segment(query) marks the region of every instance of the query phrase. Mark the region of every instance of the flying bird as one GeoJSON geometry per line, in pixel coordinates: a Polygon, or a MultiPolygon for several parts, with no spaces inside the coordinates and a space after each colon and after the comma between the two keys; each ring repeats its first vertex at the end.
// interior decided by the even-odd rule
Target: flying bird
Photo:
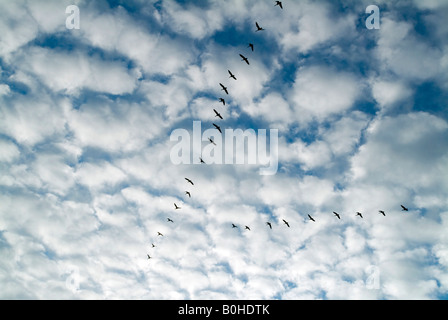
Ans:
{"type": "Polygon", "coordinates": [[[363,218],[362,214],[359,212],[357,212],[356,216],[358,216],[362,218],[363,218]]]}
{"type": "Polygon", "coordinates": [[[335,212],[332,213],[339,219],[341,219],[339,214],[335,212]]]}
{"type": "Polygon", "coordinates": [[[226,104],[225,99],[221,98],[219,98],[219,100],[222,104],[223,102],[224,107],[226,104]]]}
{"type": "Polygon", "coordinates": [[[220,85],[223,91],[225,91],[226,94],[229,94],[227,88],[228,87],[225,87],[221,82],[220,85]]]}
{"type": "Polygon", "coordinates": [[[189,196],[190,199],[191,197],[191,193],[189,191],[185,191],[185,194],[189,196]]]}
{"type": "Polygon", "coordinates": [[[233,73],[229,70],[228,71],[229,75],[230,73],[230,78],[233,78],[234,80],[238,80],[237,79],[233,73]]]}
{"type": "Polygon", "coordinates": [[[221,133],[222,133],[221,128],[217,125],[213,123],[213,126],[221,133]]]}
{"type": "Polygon", "coordinates": [[[152,246],[152,248],[155,248],[156,247],[153,243],[152,246]]]}
{"type": "Polygon", "coordinates": [[[148,253],[147,256],[149,261],[151,258],[148,253]]]}
{"type": "Polygon", "coordinates": [[[266,30],[264,28],[260,27],[261,26],[257,23],[259,22],[255,22],[257,28],[256,32],[266,30]]]}
{"type": "Polygon", "coordinates": [[[285,220],[283,218],[283,222],[287,225],[288,229],[290,227],[289,223],[285,220]]]}
{"type": "Polygon", "coordinates": [[[248,64],[246,65],[250,65],[248,58],[241,54],[239,54],[242,59],[242,61],[244,61],[248,64]]]}
{"type": "Polygon", "coordinates": [[[182,208],[180,207],[175,203],[174,202],[175,210],[178,210],[182,208]]]}
{"type": "Polygon", "coordinates": [[[216,146],[216,144],[213,139],[209,138],[207,139],[211,142],[210,143],[216,146]]]}
{"type": "Polygon", "coordinates": [[[194,185],[194,184],[190,179],[186,178],[185,179],[186,181],[192,185],[194,185]]]}
{"type": "Polygon", "coordinates": [[[384,216],[386,216],[385,212],[381,210],[378,212],[380,213],[384,216]]]}
{"type": "Polygon", "coordinates": [[[205,161],[201,158],[203,157],[199,157],[201,163],[205,164],[205,161]]]}
{"type": "Polygon", "coordinates": [[[174,222],[172,219],[168,218],[167,217],[167,222],[175,223],[174,222]]]}
{"type": "Polygon", "coordinates": [[[273,6],[278,6],[282,9],[283,9],[282,2],[280,1],[276,1],[276,4],[273,6]]]}
{"type": "Polygon", "coordinates": [[[402,211],[408,211],[408,208],[404,207],[406,206],[401,205],[402,209],[402,211]]]}
{"type": "Polygon", "coordinates": [[[232,228],[238,228],[236,225],[232,223],[232,228]]]}
{"type": "Polygon", "coordinates": [[[254,51],[254,45],[251,43],[249,43],[248,47],[251,48],[252,51],[254,51]]]}
{"type": "Polygon", "coordinates": [[[308,214],[309,219],[314,222],[315,222],[314,218],[308,214]]]}
{"type": "Polygon", "coordinates": [[[271,230],[272,228],[272,226],[270,222],[266,222],[266,226],[267,224],[270,228],[271,230]]]}
{"type": "Polygon", "coordinates": [[[251,229],[247,226],[245,226],[245,229],[251,231],[251,229]]]}
{"type": "Polygon", "coordinates": [[[215,112],[215,117],[219,117],[222,121],[223,119],[223,118],[221,114],[215,109],[212,110],[215,112]]]}
{"type": "Polygon", "coordinates": [[[159,232],[158,231],[158,236],[162,236],[163,238],[163,234],[159,232]]]}

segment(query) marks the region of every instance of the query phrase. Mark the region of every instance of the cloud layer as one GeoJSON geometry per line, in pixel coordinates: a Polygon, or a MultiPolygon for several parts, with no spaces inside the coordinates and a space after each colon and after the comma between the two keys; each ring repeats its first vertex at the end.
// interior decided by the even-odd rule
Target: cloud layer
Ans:
{"type": "Polygon", "coordinates": [[[443,23],[448,7],[444,1],[403,1],[381,2],[381,29],[365,29],[367,3],[339,2],[283,1],[283,10],[268,1],[163,1],[114,3],[41,1],[0,2],[0,273],[1,299],[446,299],[448,290],[448,237],[448,180],[448,126],[447,107],[448,30],[443,23]],[[170,161],[171,131],[182,128],[192,133],[194,121],[201,121],[203,131],[218,123],[224,129],[279,129],[279,170],[275,176],[259,176],[260,165],[175,165],[170,161]],[[65,7],[74,4],[80,7],[80,29],[65,29],[65,7]],[[267,30],[255,33],[255,20],[267,30]],[[249,58],[250,66],[240,59],[239,53],[249,58]],[[228,87],[228,96],[221,89],[220,82],[228,87]],[[215,118],[214,108],[225,118],[215,118]],[[229,78],[229,69],[239,80],[229,78]],[[400,205],[410,208],[404,213],[400,205]]]}

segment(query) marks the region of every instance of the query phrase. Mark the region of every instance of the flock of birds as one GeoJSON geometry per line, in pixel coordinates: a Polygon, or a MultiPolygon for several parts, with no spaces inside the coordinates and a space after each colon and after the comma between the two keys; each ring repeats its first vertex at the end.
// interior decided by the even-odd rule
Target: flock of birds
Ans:
{"type": "MultiPolygon", "coordinates": [[[[221,90],[227,95],[229,95],[229,88],[222,83],[219,83],[221,90]]],[[[249,58],[244,55],[240,53],[241,61],[245,62],[249,67],[250,65],[249,58]]],[[[218,110],[214,109],[213,110],[215,117],[221,120],[225,120],[221,114],[218,110]]],[[[255,22],[256,29],[255,32],[259,32],[266,30],[257,22],[255,22]]],[[[230,70],[228,70],[229,78],[237,81],[236,75],[230,70]]],[[[211,123],[216,130],[222,134],[221,126],[215,123],[211,123]]],[[[280,1],[275,1],[275,5],[273,5],[283,9],[283,3],[280,1]]],[[[226,98],[221,97],[217,100],[224,105],[222,106],[226,106],[226,98]]],[[[254,43],[249,43],[247,48],[250,48],[251,52],[254,52],[255,48],[254,43]]],[[[185,178],[186,182],[192,186],[194,186],[194,182],[189,178],[185,178]]],[[[180,210],[182,209],[178,204],[174,203],[174,210],[180,210]]],[[[210,143],[216,146],[215,142],[210,136],[208,139],[210,143]]],[[[185,196],[186,194],[190,199],[192,195],[190,191],[185,191],[185,196]]],[[[167,218],[167,223],[175,223],[171,218],[167,218]]],[[[161,232],[157,232],[157,237],[165,237],[161,232]]],[[[199,156],[200,163],[205,165],[205,161],[199,156]]],[[[272,230],[272,224],[269,222],[266,223],[272,230]]],[[[154,248],[157,246],[152,242],[151,247],[154,248]]],[[[148,260],[153,258],[147,253],[148,260]]],[[[232,228],[237,228],[236,224],[232,224],[232,228]]],[[[250,227],[246,226],[245,227],[246,230],[250,230],[250,227]]],[[[284,220],[283,220],[288,226],[289,228],[289,224],[284,220]]]]}
{"type": "MultiPolygon", "coordinates": [[[[247,65],[251,65],[249,59],[243,54],[238,54],[247,65]]],[[[223,90],[229,96],[229,91],[227,87],[223,84],[219,83],[222,92],[223,90]]],[[[258,22],[255,22],[256,29],[255,32],[264,31],[265,29],[260,26],[258,22]]],[[[238,79],[232,71],[228,70],[229,78],[230,78],[236,81],[238,79]]],[[[223,120],[222,115],[215,109],[213,109],[215,116],[221,120],[223,120]]],[[[194,182],[190,178],[185,178],[186,183],[190,185],[190,186],[194,186],[194,182]]],[[[276,1],[274,5],[283,9],[283,5],[281,1],[276,1]]],[[[222,128],[217,124],[213,123],[213,126],[222,134],[222,128]]],[[[312,215],[308,214],[308,220],[315,223],[316,221],[312,215]]],[[[177,211],[182,209],[178,204],[174,203],[174,210],[177,211]]],[[[266,223],[267,227],[272,230],[273,226],[272,222],[268,221],[266,223]]],[[[332,212],[337,219],[341,220],[341,215],[336,212],[332,212]]],[[[254,43],[249,43],[248,48],[250,48],[253,53],[254,49],[254,43]]],[[[356,217],[363,219],[362,213],[356,211],[356,217]]],[[[289,222],[284,219],[282,219],[283,224],[290,228],[289,222]]],[[[222,96],[219,100],[226,107],[226,101],[222,96]]],[[[191,191],[185,191],[185,195],[191,198],[192,196],[191,191]]],[[[171,218],[167,218],[167,223],[175,224],[175,222],[171,218]]],[[[236,229],[240,227],[232,222],[231,228],[236,229]]],[[[210,143],[216,146],[216,144],[212,138],[208,138],[210,143]]],[[[379,214],[386,216],[385,210],[379,210],[379,214]]],[[[401,204],[402,211],[408,211],[409,209],[402,205],[401,204]]],[[[251,228],[245,224],[244,229],[245,230],[251,231],[251,228]]],[[[165,237],[161,232],[157,232],[157,237],[165,237]]],[[[200,163],[205,164],[205,161],[199,156],[200,163]]],[[[150,247],[155,248],[156,246],[153,242],[150,247]]],[[[148,260],[153,258],[147,253],[148,260]]]]}

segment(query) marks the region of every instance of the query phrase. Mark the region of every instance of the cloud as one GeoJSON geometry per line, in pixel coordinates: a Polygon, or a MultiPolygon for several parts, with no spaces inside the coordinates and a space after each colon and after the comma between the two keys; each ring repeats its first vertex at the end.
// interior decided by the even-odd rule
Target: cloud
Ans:
{"type": "Polygon", "coordinates": [[[2,151],[0,155],[0,162],[13,162],[13,161],[18,159],[20,154],[20,152],[17,146],[13,143],[12,142],[1,139],[0,140],[0,148],[2,151]]]}
{"type": "Polygon", "coordinates": [[[204,3],[182,2],[135,2],[123,4],[80,2],[81,30],[65,30],[65,9],[56,2],[0,4],[0,26],[5,33],[0,42],[0,107],[0,297],[7,299],[306,299],[439,299],[447,292],[447,212],[448,186],[445,180],[448,155],[446,140],[448,125],[443,112],[446,56],[442,5],[389,2],[379,30],[363,30],[364,5],[347,2],[284,2],[284,11],[269,2],[229,0],[204,3]],[[170,132],[180,127],[190,132],[193,120],[203,120],[203,129],[215,120],[225,128],[279,128],[279,170],[275,176],[260,176],[256,165],[174,165],[170,158],[170,132]],[[254,21],[260,22],[267,30],[255,33],[254,21]],[[242,62],[239,53],[246,53],[251,65],[242,62]],[[229,96],[223,94],[219,82],[229,87],[229,96]],[[212,109],[218,109],[225,119],[216,119],[212,109]],[[249,40],[257,45],[254,53],[246,46],[249,40]],[[194,186],[185,182],[185,176],[194,180],[194,186]],[[229,79],[228,69],[239,79],[229,79]],[[226,97],[226,107],[217,100],[226,97]],[[400,203],[410,208],[402,213],[400,203]],[[175,211],[174,202],[183,208],[175,211]],[[386,210],[386,218],[377,211],[386,210]],[[339,221],[332,212],[342,215],[339,221]]]}
{"type": "Polygon", "coordinates": [[[327,67],[319,66],[314,66],[310,67],[305,67],[297,71],[293,89],[290,95],[290,99],[294,106],[294,110],[298,121],[302,123],[314,119],[323,120],[327,117],[335,114],[339,114],[352,108],[356,100],[359,96],[361,86],[356,77],[349,73],[341,71],[342,72],[335,71],[327,67]]]}
{"type": "Polygon", "coordinates": [[[83,53],[79,52],[70,53],[40,48],[32,48],[27,53],[26,60],[22,61],[27,71],[32,73],[38,77],[51,89],[57,92],[62,91],[71,94],[75,94],[81,89],[86,89],[118,95],[130,93],[136,88],[136,83],[139,76],[136,70],[128,70],[126,66],[120,62],[104,62],[97,56],[89,56],[83,53]]]}

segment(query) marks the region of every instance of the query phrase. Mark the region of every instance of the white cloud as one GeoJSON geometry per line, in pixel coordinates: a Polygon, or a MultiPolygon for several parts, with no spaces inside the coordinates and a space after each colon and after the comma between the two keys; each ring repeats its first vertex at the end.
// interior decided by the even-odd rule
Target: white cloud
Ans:
{"type": "Polygon", "coordinates": [[[89,56],[80,52],[60,52],[53,50],[38,48],[33,48],[27,51],[26,59],[23,55],[20,62],[24,64],[25,70],[34,74],[38,77],[51,89],[55,91],[63,91],[71,94],[76,93],[82,89],[89,89],[95,91],[104,92],[117,95],[121,94],[130,93],[136,88],[138,75],[136,70],[128,70],[126,65],[120,62],[105,62],[97,56],[89,56]]]}
{"type": "Polygon", "coordinates": [[[0,162],[11,162],[15,160],[17,160],[20,155],[20,152],[17,146],[12,142],[1,139],[0,140],[0,151],[1,149],[0,158],[0,162]]]}
{"type": "Polygon", "coordinates": [[[396,21],[386,16],[381,19],[380,36],[378,40],[378,45],[376,50],[376,54],[381,63],[381,69],[388,72],[392,71],[398,76],[406,79],[422,81],[437,77],[444,73],[441,67],[441,60],[443,56],[441,50],[426,43],[418,38],[412,32],[413,25],[410,22],[396,21]]]}
{"type": "Polygon", "coordinates": [[[0,96],[7,95],[11,92],[10,87],[8,85],[4,84],[0,84],[0,96]]]}
{"type": "Polygon", "coordinates": [[[411,97],[413,93],[413,90],[403,83],[398,81],[390,81],[374,80],[372,86],[372,93],[375,100],[379,103],[382,108],[389,108],[402,101],[411,97]]]}
{"type": "Polygon", "coordinates": [[[294,86],[291,95],[291,100],[294,104],[295,114],[299,122],[306,122],[314,118],[321,120],[334,114],[339,114],[352,108],[354,103],[359,96],[362,87],[358,79],[349,73],[335,71],[327,67],[314,66],[312,67],[306,67],[302,68],[297,71],[294,86]]]}

